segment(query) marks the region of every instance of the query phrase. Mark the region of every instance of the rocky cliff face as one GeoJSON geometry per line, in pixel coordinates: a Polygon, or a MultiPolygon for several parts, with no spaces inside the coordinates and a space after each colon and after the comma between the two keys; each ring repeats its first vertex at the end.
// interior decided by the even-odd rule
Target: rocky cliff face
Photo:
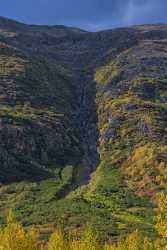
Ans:
{"type": "Polygon", "coordinates": [[[66,164],[78,164],[81,158],[82,148],[80,141],[80,135],[75,124],[74,118],[77,107],[76,99],[77,95],[75,88],[70,77],[55,65],[51,65],[45,60],[27,56],[21,50],[1,41],[0,48],[0,76],[1,82],[0,86],[1,90],[0,95],[1,135],[1,182],[16,181],[26,179],[39,179],[50,176],[56,167],[62,167],[66,164]]]}
{"type": "MultiPolygon", "coordinates": [[[[125,28],[92,33],[73,28],[69,28],[62,26],[30,26],[18,23],[1,17],[0,22],[0,155],[1,162],[0,169],[0,182],[5,183],[27,180],[36,186],[30,187],[10,186],[17,210],[24,214],[38,214],[36,208],[27,207],[27,199],[38,203],[42,207],[49,205],[53,207],[52,219],[56,219],[54,214],[67,215],[67,225],[73,217],[75,222],[79,210],[81,214],[87,212],[87,220],[93,220],[94,225],[103,217],[106,232],[110,231],[110,218],[112,227],[117,229],[116,234],[119,230],[128,231],[131,226],[131,219],[124,220],[125,210],[129,219],[133,216],[134,226],[138,224],[140,220],[147,221],[142,230],[152,230],[150,225],[154,197],[161,190],[165,190],[167,179],[166,173],[167,161],[167,135],[166,131],[167,119],[167,25],[148,25],[125,28]],[[63,197],[73,191],[67,200],[59,201],[63,197]],[[25,198],[23,190],[27,190],[29,198],[25,198]],[[45,186],[49,192],[44,198],[45,186]],[[95,211],[92,216],[92,206],[95,211]]],[[[47,207],[38,218],[38,223],[47,213],[47,207]]],[[[3,189],[3,195],[8,197],[9,193],[3,189]]],[[[10,205],[3,201],[6,208],[10,205]]],[[[85,222],[83,214],[81,224],[85,222]]]]}

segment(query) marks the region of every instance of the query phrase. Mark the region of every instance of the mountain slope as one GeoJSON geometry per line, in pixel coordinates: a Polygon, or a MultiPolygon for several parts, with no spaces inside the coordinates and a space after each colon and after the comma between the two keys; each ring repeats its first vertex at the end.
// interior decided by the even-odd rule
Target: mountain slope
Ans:
{"type": "Polygon", "coordinates": [[[40,224],[44,231],[52,230],[54,226],[51,222],[65,221],[66,227],[79,228],[89,222],[102,232],[102,237],[116,237],[121,233],[126,233],[136,228],[155,234],[153,227],[153,220],[156,194],[160,191],[166,190],[167,174],[166,170],[167,160],[167,53],[167,25],[144,25],[92,33],[73,28],[69,28],[62,26],[38,26],[21,24],[8,19],[0,18],[0,118],[1,122],[0,131],[1,140],[0,151],[1,164],[0,169],[0,180],[2,184],[0,191],[0,214],[2,219],[5,210],[12,206],[16,209],[18,215],[26,224],[36,223],[40,224]]]}
{"type": "Polygon", "coordinates": [[[5,182],[27,179],[40,179],[46,176],[50,176],[49,172],[56,167],[56,165],[72,164],[78,161],[81,154],[81,147],[79,144],[79,136],[74,128],[73,121],[71,117],[75,109],[75,93],[72,84],[68,78],[54,67],[43,61],[39,61],[26,57],[20,52],[13,48],[1,42],[0,47],[1,53],[0,57],[1,67],[1,91],[0,95],[1,105],[0,109],[1,119],[1,175],[0,179],[2,183],[5,182]],[[73,154],[77,155],[74,161],[73,154]]]}

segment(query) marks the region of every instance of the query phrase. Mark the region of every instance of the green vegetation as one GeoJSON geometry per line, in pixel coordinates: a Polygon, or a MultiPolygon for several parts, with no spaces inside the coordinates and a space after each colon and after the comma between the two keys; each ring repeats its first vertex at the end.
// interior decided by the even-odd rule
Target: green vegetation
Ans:
{"type": "Polygon", "coordinates": [[[117,80],[120,76],[121,72],[119,68],[113,63],[110,64],[105,66],[104,66],[97,70],[95,74],[94,79],[98,84],[99,88],[101,86],[108,86],[106,85],[112,82],[112,81],[117,80]]]}
{"type": "Polygon", "coordinates": [[[6,122],[7,122],[7,118],[10,123],[13,121],[14,122],[24,121],[31,122],[31,121],[46,117],[46,118],[49,122],[49,120],[59,119],[63,118],[64,115],[60,113],[56,113],[50,109],[51,110],[36,108],[36,109],[29,105],[30,104],[27,104],[23,105],[17,105],[13,106],[5,105],[0,105],[0,117],[2,118],[6,118],[6,122]]]}
{"type": "MultiPolygon", "coordinates": [[[[155,235],[153,224],[155,201],[156,194],[161,191],[166,190],[166,164],[167,160],[166,135],[166,122],[167,108],[166,104],[167,88],[166,74],[161,73],[162,67],[156,67],[156,75],[155,69],[151,68],[151,62],[145,67],[140,54],[137,53],[137,48],[134,47],[121,54],[114,60],[96,71],[94,78],[97,84],[97,89],[96,98],[98,111],[99,139],[99,145],[101,158],[101,162],[97,169],[93,175],[90,183],[83,193],[83,196],[90,202],[94,203],[100,208],[104,208],[111,211],[117,226],[121,234],[126,233],[136,228],[149,233],[149,235],[155,235]],[[104,86],[105,88],[99,87],[104,86]]],[[[122,249],[116,245],[114,249],[122,249]]]]}
{"type": "Polygon", "coordinates": [[[7,250],[41,250],[46,248],[49,250],[86,250],[102,250],[100,249],[109,250],[149,250],[165,250],[167,245],[166,236],[166,217],[163,216],[166,215],[166,208],[164,205],[167,199],[166,194],[160,194],[157,200],[158,208],[156,216],[157,222],[156,227],[160,235],[155,238],[149,237],[147,233],[142,233],[137,230],[133,232],[126,236],[122,236],[114,242],[112,238],[107,242],[101,241],[100,235],[91,227],[87,227],[83,230],[79,230],[74,233],[70,232],[67,233],[62,226],[54,230],[50,237],[48,241],[40,239],[40,234],[38,229],[34,227],[30,227],[26,229],[16,220],[11,209],[7,218],[7,224],[2,228],[0,228],[0,248],[7,250]]]}

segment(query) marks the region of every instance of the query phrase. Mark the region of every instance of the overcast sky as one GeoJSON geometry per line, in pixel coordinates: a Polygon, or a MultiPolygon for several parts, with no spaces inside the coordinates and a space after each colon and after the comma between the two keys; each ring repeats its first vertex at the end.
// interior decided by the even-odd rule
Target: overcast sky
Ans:
{"type": "Polygon", "coordinates": [[[27,23],[40,24],[48,24],[55,25],[60,24],[79,27],[88,30],[94,31],[98,30],[131,25],[137,24],[154,23],[167,23],[167,0],[0,0],[1,2],[0,12],[0,16],[4,16],[27,23]]]}

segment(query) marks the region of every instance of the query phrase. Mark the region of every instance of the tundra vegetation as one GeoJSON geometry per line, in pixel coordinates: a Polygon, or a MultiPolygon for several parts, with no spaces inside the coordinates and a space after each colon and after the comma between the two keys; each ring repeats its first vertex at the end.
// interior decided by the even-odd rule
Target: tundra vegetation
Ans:
{"type": "Polygon", "coordinates": [[[41,239],[39,229],[32,226],[25,229],[21,223],[17,221],[12,210],[10,210],[8,215],[6,224],[0,230],[0,249],[5,250],[43,250],[45,249],[52,250],[116,250],[167,250],[167,194],[163,192],[157,195],[157,200],[156,198],[157,205],[155,223],[156,235],[153,237],[149,237],[147,233],[143,233],[136,229],[136,230],[126,235],[122,236],[118,240],[111,239],[106,242],[102,241],[100,235],[90,226],[86,227],[80,231],[70,232],[67,233],[64,229],[63,225],[60,225],[51,235],[48,240],[41,239]]]}

